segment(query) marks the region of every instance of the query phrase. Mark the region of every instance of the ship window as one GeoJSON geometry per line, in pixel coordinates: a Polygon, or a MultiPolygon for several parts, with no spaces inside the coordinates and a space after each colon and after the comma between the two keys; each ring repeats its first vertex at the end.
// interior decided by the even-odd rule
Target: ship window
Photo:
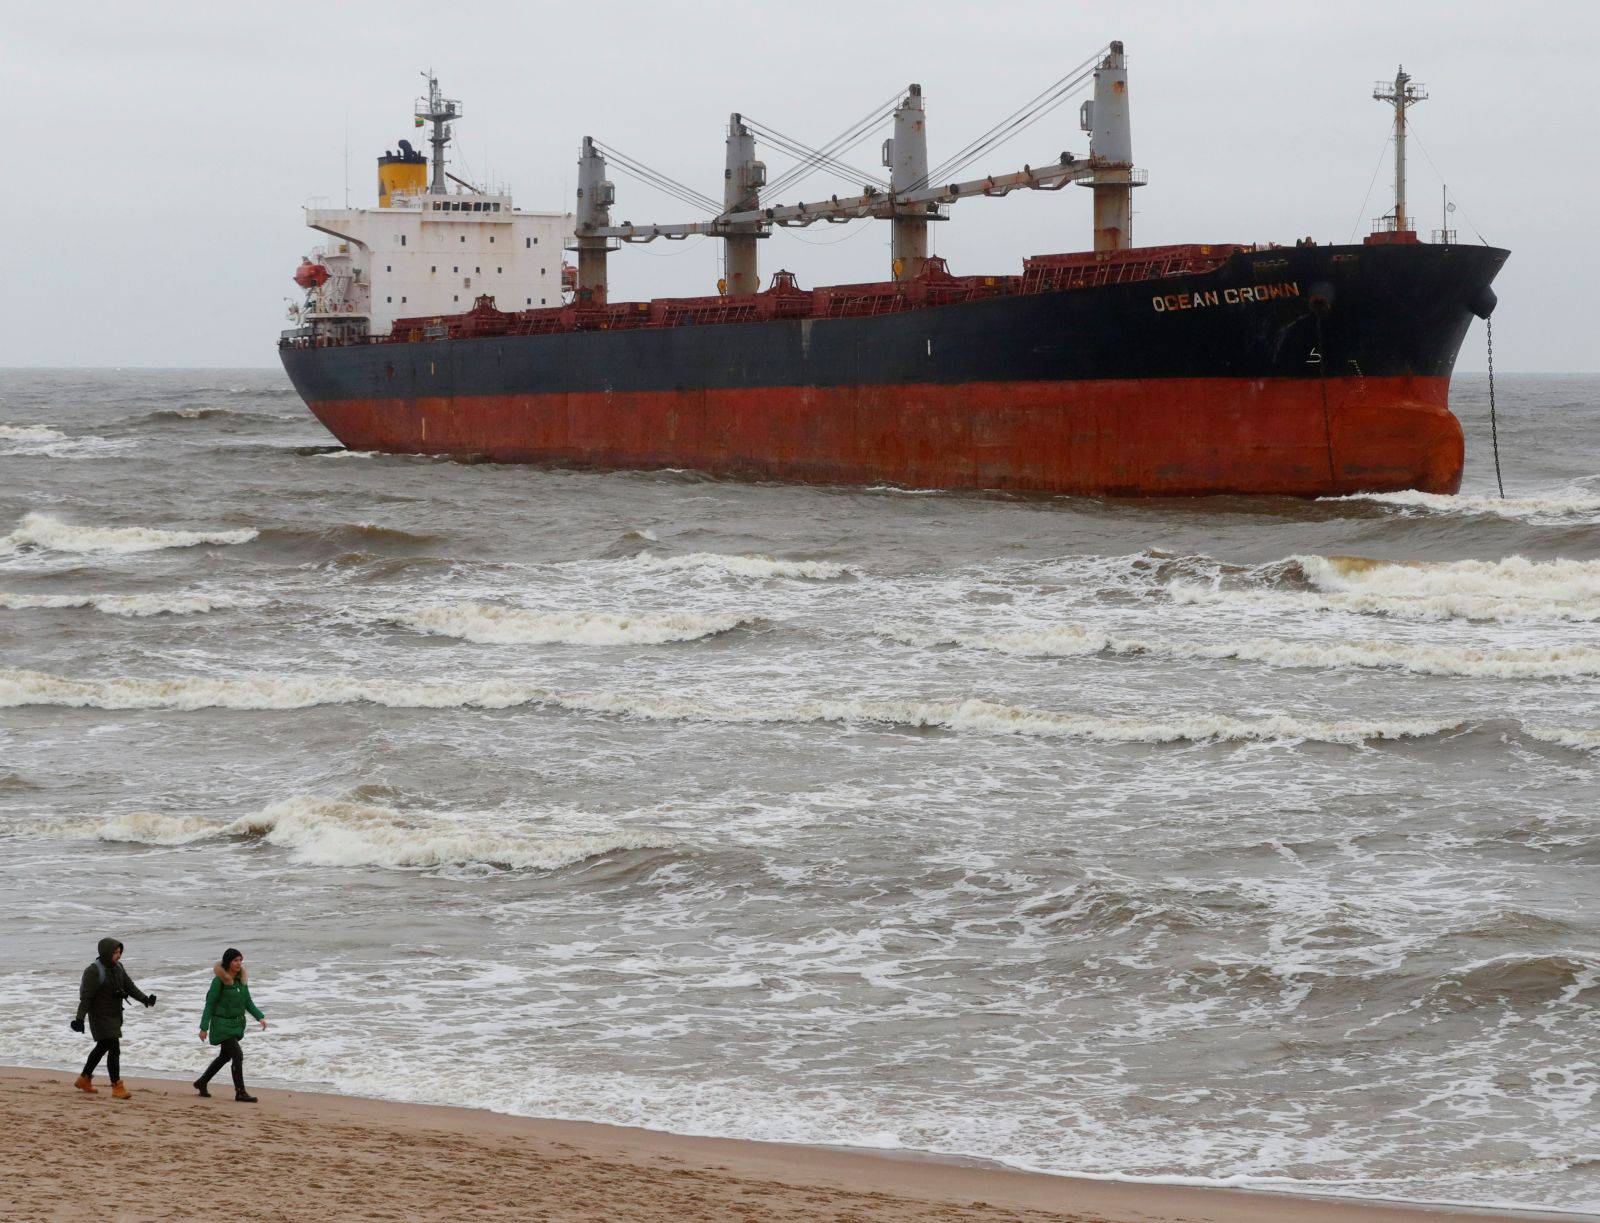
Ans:
{"type": "Polygon", "coordinates": [[[498,265],[495,270],[497,274],[503,274],[503,268],[498,265]]]}
{"type": "Polygon", "coordinates": [[[542,298],[541,299],[541,305],[545,304],[546,299],[542,298]]]}
{"type": "Polygon", "coordinates": [[[532,241],[531,237],[530,238],[525,239],[525,248],[531,249],[532,241]]]}
{"type": "Polygon", "coordinates": [[[459,295],[453,295],[452,301],[459,302],[459,295]]]}
{"type": "Polygon", "coordinates": [[[489,242],[493,245],[495,238],[492,234],[489,238],[489,242]]]}
{"type": "Polygon", "coordinates": [[[525,299],[526,303],[526,304],[531,305],[531,297],[525,299]]]}
{"type": "Polygon", "coordinates": [[[463,277],[463,287],[470,288],[472,282],[470,277],[463,277]]]}
{"type": "MultiPolygon", "coordinates": [[[[498,212],[501,210],[501,206],[498,202],[493,204],[493,211],[498,212]]],[[[493,240],[491,237],[491,241],[493,240]]]]}
{"type": "Polygon", "coordinates": [[[392,303],[393,300],[392,296],[386,296],[386,303],[392,303]]]}
{"type": "Polygon", "coordinates": [[[399,241],[400,245],[404,246],[407,244],[406,239],[406,235],[399,235],[399,241]]]}
{"type": "Polygon", "coordinates": [[[481,266],[474,266],[474,273],[477,274],[481,273],[481,266]]]}
{"type": "Polygon", "coordinates": [[[402,304],[407,303],[407,297],[402,294],[401,300],[402,304]]]}
{"type": "Polygon", "coordinates": [[[392,272],[392,265],[386,265],[386,272],[392,272]]]}
{"type": "Polygon", "coordinates": [[[430,268],[430,273],[437,273],[437,265],[431,265],[430,268]]]}
{"type": "Polygon", "coordinates": [[[465,235],[462,235],[459,239],[461,243],[465,243],[466,239],[465,235]]]}

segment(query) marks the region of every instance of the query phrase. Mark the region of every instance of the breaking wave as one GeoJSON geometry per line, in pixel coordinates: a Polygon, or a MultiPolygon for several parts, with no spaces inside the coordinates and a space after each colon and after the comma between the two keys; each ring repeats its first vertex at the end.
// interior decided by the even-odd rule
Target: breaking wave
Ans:
{"type": "Polygon", "coordinates": [[[78,554],[91,553],[129,554],[210,544],[217,545],[240,544],[256,538],[258,531],[249,528],[214,532],[198,532],[142,527],[98,527],[70,524],[43,513],[32,512],[25,515],[11,533],[0,538],[0,555],[15,553],[25,548],[78,554]]]}
{"type": "Polygon", "coordinates": [[[55,429],[36,425],[0,424],[0,440],[33,441],[50,441],[63,440],[67,435],[55,429]]]}
{"type": "Polygon", "coordinates": [[[314,555],[325,553],[331,549],[342,553],[359,552],[375,554],[412,551],[417,548],[440,542],[442,536],[364,521],[331,524],[320,529],[308,529],[288,527],[270,527],[260,533],[265,544],[283,553],[314,555]]]}
{"type": "Polygon", "coordinates": [[[1600,728],[1567,728],[1543,725],[1528,725],[1523,727],[1524,732],[1530,737],[1540,741],[1580,750],[1600,751],[1600,728]]]}
{"type": "Polygon", "coordinates": [[[1600,512],[1600,495],[1576,493],[1528,498],[1500,498],[1465,494],[1445,495],[1409,490],[1389,493],[1362,493],[1319,499],[1328,502],[1372,502],[1406,508],[1458,514],[1488,514],[1520,519],[1540,517],[1582,515],[1600,512]]]}
{"type": "Polygon", "coordinates": [[[1204,584],[1178,580],[1164,587],[1169,598],[1179,605],[1209,605],[1280,610],[1339,610],[1425,621],[1456,619],[1508,622],[1532,620],[1600,621],[1600,562],[1572,560],[1534,561],[1515,555],[1498,561],[1401,562],[1337,556],[1298,555],[1252,575],[1270,587],[1293,581],[1311,589],[1241,589],[1224,586],[1221,574],[1204,584]]]}
{"type": "Polygon", "coordinates": [[[750,724],[775,723],[864,723],[994,734],[1075,738],[1104,743],[1164,743],[1186,741],[1304,740],[1349,745],[1378,740],[1433,736],[1461,727],[1460,719],[1314,720],[1281,715],[1245,719],[1200,712],[1137,717],[1043,710],[979,700],[892,700],[830,699],[747,705],[718,704],[691,697],[659,696],[645,693],[561,692],[514,680],[424,681],[361,680],[339,676],[250,676],[231,679],[202,678],[79,680],[36,671],[0,670],[0,707],[38,706],[87,707],[112,710],[171,709],[293,710],[321,705],[365,703],[416,709],[474,708],[503,709],[525,705],[652,720],[750,724]]]}
{"type": "Polygon", "coordinates": [[[299,420],[297,416],[271,413],[242,411],[232,408],[191,406],[154,410],[139,419],[145,422],[230,420],[255,423],[285,422],[299,420]]]}
{"type": "Polygon", "coordinates": [[[641,551],[630,563],[640,568],[658,570],[709,570],[737,576],[762,579],[779,577],[818,580],[838,579],[854,572],[850,565],[823,561],[793,561],[764,556],[749,556],[714,553],[700,553],[663,557],[641,551]]]}
{"type": "Polygon", "coordinates": [[[137,594],[127,595],[104,595],[92,594],[70,595],[36,595],[6,592],[0,592],[0,608],[12,610],[37,609],[91,609],[105,614],[134,617],[144,617],[164,614],[183,615],[248,605],[249,601],[230,596],[137,594]]]}
{"type": "Polygon", "coordinates": [[[684,611],[643,613],[628,615],[600,612],[555,612],[478,603],[455,603],[392,616],[393,622],[413,630],[485,644],[651,645],[695,640],[723,633],[749,622],[751,618],[732,614],[700,614],[684,611]]]}
{"type": "Polygon", "coordinates": [[[1513,953],[1467,965],[1446,976],[1430,992],[1434,1000],[1455,1009],[1480,1006],[1493,1001],[1530,1004],[1546,1004],[1558,1001],[1574,1001],[1582,994],[1595,992],[1600,983],[1600,960],[1574,952],[1560,952],[1548,954],[1513,953]]]}
{"type": "Polygon", "coordinates": [[[946,633],[888,627],[879,630],[884,636],[919,647],[949,646],[995,651],[1023,657],[1075,657],[1102,653],[1200,660],[1237,660],[1284,668],[1392,668],[1423,675],[1518,679],[1570,678],[1600,674],[1600,648],[1580,646],[1527,649],[1482,649],[1374,640],[1295,641],[1271,638],[1215,641],[1121,637],[1081,626],[1066,624],[1008,633],[990,634],[946,633]]]}
{"type": "Polygon", "coordinates": [[[653,833],[624,830],[586,836],[498,826],[483,818],[407,815],[388,807],[312,796],[299,796],[276,802],[255,813],[228,822],[152,812],[135,812],[106,819],[34,824],[18,831],[57,838],[168,846],[179,846],[227,838],[243,838],[290,850],[293,860],[307,865],[407,869],[478,865],[518,870],[553,870],[616,851],[669,847],[673,843],[653,833]]]}

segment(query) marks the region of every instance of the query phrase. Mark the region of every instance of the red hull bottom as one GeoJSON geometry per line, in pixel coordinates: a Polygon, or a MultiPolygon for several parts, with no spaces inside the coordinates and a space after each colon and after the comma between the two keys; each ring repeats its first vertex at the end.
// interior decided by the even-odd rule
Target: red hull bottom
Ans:
{"type": "Polygon", "coordinates": [[[1406,489],[1453,494],[1460,486],[1464,448],[1462,430],[1447,406],[1447,378],[1393,377],[1318,379],[1160,379],[737,389],[362,399],[314,402],[309,406],[340,442],[352,449],[481,457],[490,461],[547,463],[609,469],[685,468],[732,478],[832,484],[865,484],[1136,496],[1244,493],[1316,496],[1406,489]]]}

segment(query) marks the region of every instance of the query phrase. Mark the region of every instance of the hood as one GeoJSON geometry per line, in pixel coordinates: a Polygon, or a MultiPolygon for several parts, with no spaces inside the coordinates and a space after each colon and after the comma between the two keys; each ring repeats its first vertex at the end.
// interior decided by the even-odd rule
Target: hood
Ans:
{"type": "MultiPolygon", "coordinates": [[[[220,961],[213,965],[213,973],[225,984],[230,985],[234,984],[234,974],[227,973],[220,961]]],[[[247,981],[248,975],[246,967],[241,963],[237,976],[240,981],[247,981]]]]}
{"type": "Polygon", "coordinates": [[[107,964],[111,964],[111,958],[114,953],[123,947],[123,943],[115,938],[107,937],[100,940],[98,944],[98,958],[107,964]]]}

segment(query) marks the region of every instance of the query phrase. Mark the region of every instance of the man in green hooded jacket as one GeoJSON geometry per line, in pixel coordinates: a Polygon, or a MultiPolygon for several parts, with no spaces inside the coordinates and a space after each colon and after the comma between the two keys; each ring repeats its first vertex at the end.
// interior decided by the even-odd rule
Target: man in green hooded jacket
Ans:
{"type": "Polygon", "coordinates": [[[122,1083],[120,1072],[120,1040],[122,1029],[122,1005],[124,997],[131,997],[148,1008],[156,1005],[156,995],[145,995],[132,980],[121,963],[124,944],[110,937],[99,940],[97,957],[83,972],[76,1015],[69,1025],[74,1031],[83,1032],[86,1015],[90,1033],[97,1041],[74,1086],[90,1094],[98,1092],[92,1083],[92,1076],[101,1059],[105,1057],[114,1099],[128,1099],[131,1094],[122,1083]]]}

